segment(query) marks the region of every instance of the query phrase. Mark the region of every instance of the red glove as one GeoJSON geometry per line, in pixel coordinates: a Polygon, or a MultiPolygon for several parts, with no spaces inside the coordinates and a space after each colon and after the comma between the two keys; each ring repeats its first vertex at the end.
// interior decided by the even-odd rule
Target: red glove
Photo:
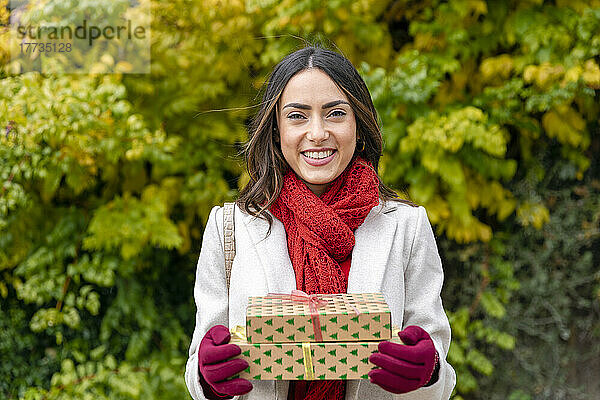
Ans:
{"type": "Polygon", "coordinates": [[[237,359],[227,360],[230,358],[239,355],[241,351],[240,347],[234,344],[228,344],[231,337],[228,328],[222,325],[216,325],[209,329],[201,341],[199,346],[198,355],[198,363],[200,375],[200,380],[205,396],[210,399],[220,399],[245,394],[252,390],[253,386],[251,382],[242,378],[238,378],[230,380],[226,380],[242,371],[248,367],[248,362],[242,359],[237,359]]]}
{"type": "Polygon", "coordinates": [[[369,359],[371,363],[381,367],[370,371],[368,374],[371,382],[378,385],[387,391],[398,394],[412,391],[435,382],[437,377],[432,378],[435,370],[439,369],[438,362],[438,354],[428,333],[418,326],[409,326],[397,334],[405,345],[388,341],[381,342],[378,346],[379,352],[371,355],[369,359]]]}

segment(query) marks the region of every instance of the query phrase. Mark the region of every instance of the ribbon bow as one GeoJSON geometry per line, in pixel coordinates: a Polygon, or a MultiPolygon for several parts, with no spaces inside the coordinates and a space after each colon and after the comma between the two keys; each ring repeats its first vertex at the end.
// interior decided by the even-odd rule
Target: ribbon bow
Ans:
{"type": "Polygon", "coordinates": [[[315,308],[319,308],[324,306],[328,303],[326,300],[319,298],[317,294],[310,294],[310,295],[305,292],[300,290],[294,289],[291,293],[290,297],[292,301],[308,303],[309,307],[313,304],[315,308]]]}
{"type": "Polygon", "coordinates": [[[276,293],[269,293],[264,298],[275,299],[288,300],[295,303],[307,303],[309,307],[316,342],[321,342],[323,341],[318,309],[328,304],[327,300],[321,298],[316,294],[307,294],[306,292],[295,289],[290,294],[276,293]]]}

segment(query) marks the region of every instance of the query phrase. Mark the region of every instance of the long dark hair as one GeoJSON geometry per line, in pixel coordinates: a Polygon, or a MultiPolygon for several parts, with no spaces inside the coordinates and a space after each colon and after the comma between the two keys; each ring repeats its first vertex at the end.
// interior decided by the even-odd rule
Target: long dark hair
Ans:
{"type": "MultiPolygon", "coordinates": [[[[279,134],[277,130],[276,105],[286,85],[295,74],[309,68],[318,68],[327,74],[346,95],[356,117],[357,133],[357,142],[364,142],[364,149],[356,148],[355,153],[370,162],[376,174],[383,148],[381,133],[376,111],[366,84],[350,61],[338,53],[318,47],[309,46],[288,55],[277,64],[269,76],[259,111],[249,126],[249,139],[243,149],[250,180],[241,191],[236,203],[244,212],[267,220],[271,227],[272,217],[266,212],[278,196],[283,185],[283,177],[289,167],[276,140],[279,134]]],[[[395,192],[379,181],[379,196],[382,201],[393,200],[414,204],[408,201],[400,199],[395,192]]]]}

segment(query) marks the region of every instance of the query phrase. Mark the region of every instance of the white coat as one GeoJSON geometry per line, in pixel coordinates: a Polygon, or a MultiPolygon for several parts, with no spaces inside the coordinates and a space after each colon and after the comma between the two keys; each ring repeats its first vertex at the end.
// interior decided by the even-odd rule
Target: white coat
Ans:
{"type": "MultiPolygon", "coordinates": [[[[430,334],[440,357],[439,379],[435,384],[401,395],[395,395],[366,380],[351,380],[347,382],[346,400],[436,399],[448,399],[456,382],[455,372],[446,359],[450,343],[450,326],[442,305],[440,294],[443,281],[443,271],[434,235],[425,210],[397,202],[379,203],[367,216],[362,225],[356,229],[347,289],[348,293],[382,292],[391,310],[392,323],[403,328],[409,325],[418,325],[430,334]]],[[[232,267],[229,296],[226,287],[223,242],[223,208],[215,206],[211,211],[205,230],[196,272],[194,295],[197,308],[196,321],[185,372],[186,385],[194,400],[206,399],[199,383],[197,351],[201,340],[210,327],[220,324],[230,327],[244,324],[248,296],[265,296],[268,292],[289,293],[296,288],[294,271],[289,257],[284,225],[274,217],[271,234],[265,238],[268,227],[267,222],[244,213],[235,206],[236,255],[232,267]]],[[[287,400],[289,381],[253,381],[253,391],[234,399],[261,400],[287,400]]]]}

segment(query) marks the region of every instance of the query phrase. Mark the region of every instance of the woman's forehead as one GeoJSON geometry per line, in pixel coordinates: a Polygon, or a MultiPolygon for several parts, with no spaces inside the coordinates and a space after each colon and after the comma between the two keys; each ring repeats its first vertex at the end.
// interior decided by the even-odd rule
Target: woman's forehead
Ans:
{"type": "Polygon", "coordinates": [[[280,98],[280,103],[282,107],[286,104],[290,102],[305,104],[324,104],[336,100],[348,100],[345,95],[331,78],[326,73],[319,69],[315,68],[311,68],[298,73],[291,78],[285,87],[280,98]]]}

